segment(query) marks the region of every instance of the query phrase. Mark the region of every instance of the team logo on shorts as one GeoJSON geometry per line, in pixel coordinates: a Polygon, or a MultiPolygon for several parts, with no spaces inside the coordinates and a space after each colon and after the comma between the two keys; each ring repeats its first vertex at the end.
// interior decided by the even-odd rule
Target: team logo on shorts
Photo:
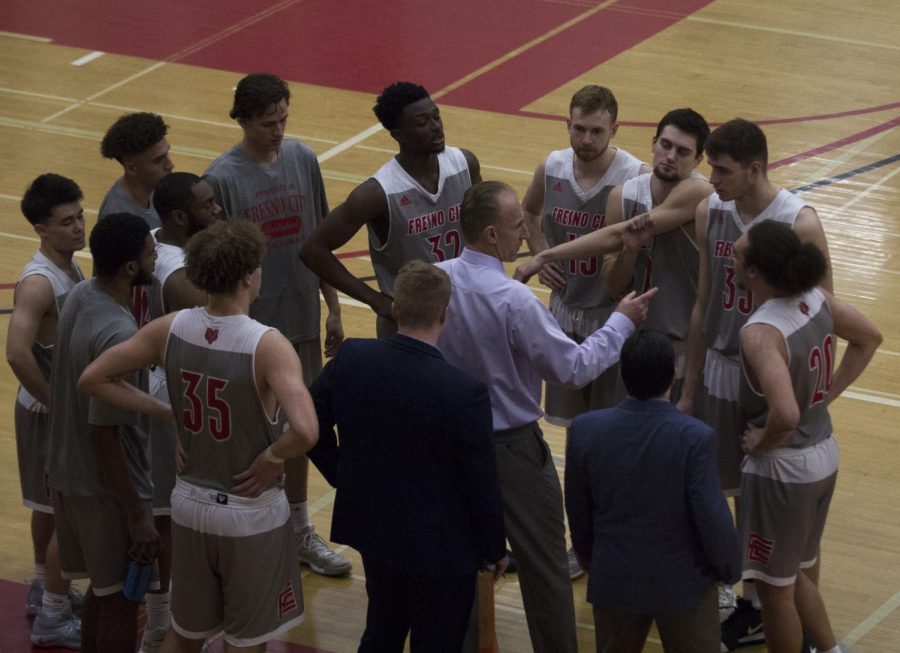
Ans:
{"type": "Polygon", "coordinates": [[[219,333],[219,329],[207,328],[205,334],[205,338],[209,345],[217,340],[219,333]]]}
{"type": "Polygon", "coordinates": [[[760,563],[764,565],[768,565],[770,557],[774,548],[774,540],[765,539],[756,533],[751,533],[749,539],[747,549],[747,560],[760,563]]]}
{"type": "Polygon", "coordinates": [[[291,579],[289,580],[287,586],[279,593],[277,601],[278,609],[278,617],[280,618],[285,614],[298,608],[297,603],[295,598],[291,579]]]}

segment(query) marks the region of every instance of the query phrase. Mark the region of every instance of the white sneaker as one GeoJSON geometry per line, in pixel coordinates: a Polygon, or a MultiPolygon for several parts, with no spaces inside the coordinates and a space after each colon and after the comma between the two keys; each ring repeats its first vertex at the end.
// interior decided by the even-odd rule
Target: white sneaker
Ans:
{"type": "Polygon", "coordinates": [[[47,618],[41,608],[36,615],[30,638],[32,645],[39,648],[57,648],[80,649],[82,641],[81,620],[68,611],[55,618],[47,618]]]}
{"type": "Polygon", "coordinates": [[[167,635],[169,628],[158,628],[150,630],[145,628],[142,639],[141,649],[139,653],[158,653],[167,635]]]}
{"type": "Polygon", "coordinates": [[[326,543],[315,531],[314,525],[310,524],[297,534],[299,539],[298,550],[298,558],[301,563],[307,565],[316,573],[327,576],[337,576],[344,575],[350,572],[352,568],[351,563],[337,553],[331,550],[326,543]]]}

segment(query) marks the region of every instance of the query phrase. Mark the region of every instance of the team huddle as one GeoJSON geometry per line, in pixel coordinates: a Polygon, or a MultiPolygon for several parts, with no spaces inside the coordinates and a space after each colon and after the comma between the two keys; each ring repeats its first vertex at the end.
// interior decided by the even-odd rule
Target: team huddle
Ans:
{"type": "Polygon", "coordinates": [[[243,138],[201,175],[173,170],[164,119],[150,112],[124,115],[106,132],[100,152],[122,165],[89,238],[94,276],[86,279],[73,257],[86,243],[81,189],[72,179],[48,172],[33,180],[21,205],[42,243],[18,278],[6,354],[19,383],[15,424],[23,500],[31,513],[36,575],[27,597],[34,645],[98,652],[135,651],[140,601],[147,607],[140,652],[197,652],[221,632],[228,650],[259,650],[303,620],[302,564],[325,576],[346,576],[352,565],[319,536],[309,518],[307,488],[310,459],[336,491],[331,539],[360,551],[370,603],[359,651],[401,652],[408,634],[412,652],[476,650],[472,611],[479,569],[499,577],[515,560],[533,651],[577,653],[572,580],[587,572],[598,652],[640,651],[655,620],[666,651],[714,652],[764,642],[772,652],[841,652],[818,590],[819,548],[839,463],[827,406],[862,373],[882,339],[875,326],[833,294],[827,239],[814,208],[767,180],[767,138],[757,125],[738,118],[713,129],[691,108],[666,112],[651,142],[651,165],[613,145],[619,108],[609,88],[588,85],[572,96],[567,123],[570,145],[541,161],[522,199],[503,182],[484,181],[474,153],[446,145],[440,112],[422,86],[402,81],[384,88],[373,111],[400,151],[331,211],[314,151],[285,133],[291,94],[285,81],[259,72],[238,82],[230,115],[242,127],[243,138]],[[338,290],[373,309],[378,340],[344,339],[338,290]],[[365,226],[377,289],[352,274],[335,254],[365,226]],[[567,427],[565,493],[537,420],[567,427]],[[125,579],[141,568],[151,577],[146,596],[133,597],[125,579]],[[551,289],[549,310],[524,283],[534,276],[551,289]],[[509,278],[502,263],[516,261],[523,239],[533,255],[509,278]],[[69,584],[79,577],[91,580],[84,597],[69,584]],[[695,171],[705,155],[712,171],[708,180],[695,171]],[[836,338],[849,344],[837,361],[836,338]],[[327,306],[323,339],[320,292],[327,306]],[[724,497],[735,497],[735,523],[724,497]],[[729,587],[743,578],[742,598],[729,587]]]}

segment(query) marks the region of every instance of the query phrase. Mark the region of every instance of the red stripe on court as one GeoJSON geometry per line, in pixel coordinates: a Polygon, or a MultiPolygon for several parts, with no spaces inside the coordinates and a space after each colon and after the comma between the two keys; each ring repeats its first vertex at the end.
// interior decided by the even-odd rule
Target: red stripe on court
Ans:
{"type": "Polygon", "coordinates": [[[356,257],[367,256],[370,254],[369,250],[356,250],[358,251],[353,251],[337,253],[335,256],[339,259],[356,258],[356,257]]]}
{"type": "Polygon", "coordinates": [[[0,290],[6,290],[13,289],[16,287],[16,283],[0,283],[0,290]]]}
{"type": "MultiPolygon", "coordinates": [[[[655,35],[709,4],[712,0],[620,0],[549,39],[442,97],[440,102],[499,112],[516,111],[578,76],[655,35]]],[[[561,16],[558,24],[565,22],[561,16]]]]}
{"type": "Polygon", "coordinates": [[[840,148],[846,145],[854,143],[877,134],[891,129],[900,125],[900,115],[891,120],[871,128],[818,147],[790,157],[769,164],[768,169],[774,169],[794,164],[840,148]]]}

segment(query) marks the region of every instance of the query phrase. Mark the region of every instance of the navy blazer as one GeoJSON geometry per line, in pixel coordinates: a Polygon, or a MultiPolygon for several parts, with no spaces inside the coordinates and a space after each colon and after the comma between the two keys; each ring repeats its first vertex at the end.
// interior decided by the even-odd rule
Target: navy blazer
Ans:
{"type": "Polygon", "coordinates": [[[702,592],[717,580],[736,583],[741,577],[741,543],[721,490],[717,468],[716,434],[707,424],[683,414],[668,401],[626,398],[617,407],[583,414],[573,421],[566,454],[565,493],[567,511],[574,549],[590,562],[587,601],[602,608],[644,613],[680,612],[695,609],[702,592]]]}
{"type": "Polygon", "coordinates": [[[311,389],[319,421],[320,440],[308,456],[336,490],[330,540],[348,545],[384,565],[394,565],[412,575],[431,577],[458,576],[476,572],[484,561],[495,562],[505,555],[503,508],[496,467],[489,396],[486,386],[446,362],[437,348],[399,333],[387,340],[345,340],[334,360],[327,364],[311,389]]]}

